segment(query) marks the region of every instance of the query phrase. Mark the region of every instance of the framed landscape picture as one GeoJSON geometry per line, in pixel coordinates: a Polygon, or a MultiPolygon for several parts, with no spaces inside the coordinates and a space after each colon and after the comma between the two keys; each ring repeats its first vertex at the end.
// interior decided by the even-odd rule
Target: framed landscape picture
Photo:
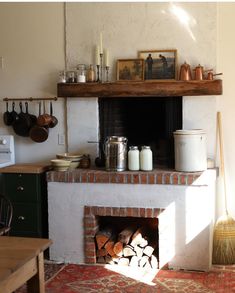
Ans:
{"type": "Polygon", "coordinates": [[[176,80],[177,74],[176,65],[177,67],[177,50],[149,50],[145,51],[139,51],[138,53],[138,57],[144,59],[144,79],[147,80],[176,80]]]}
{"type": "Polygon", "coordinates": [[[120,59],[118,60],[117,61],[117,81],[143,81],[144,79],[144,60],[142,59],[120,59]]]}

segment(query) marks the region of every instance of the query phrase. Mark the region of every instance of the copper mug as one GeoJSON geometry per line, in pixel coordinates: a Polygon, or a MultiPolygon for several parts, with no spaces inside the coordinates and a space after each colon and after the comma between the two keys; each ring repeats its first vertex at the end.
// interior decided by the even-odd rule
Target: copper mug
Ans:
{"type": "Polygon", "coordinates": [[[191,72],[190,65],[185,62],[183,63],[185,64],[182,64],[180,69],[179,80],[187,81],[192,80],[192,76],[191,72]]]}

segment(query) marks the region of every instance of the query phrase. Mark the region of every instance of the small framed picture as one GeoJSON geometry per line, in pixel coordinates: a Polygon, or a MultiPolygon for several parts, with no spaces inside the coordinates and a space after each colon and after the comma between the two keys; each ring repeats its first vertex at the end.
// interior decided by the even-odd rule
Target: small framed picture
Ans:
{"type": "Polygon", "coordinates": [[[142,59],[120,59],[118,60],[117,61],[117,81],[143,81],[144,79],[144,60],[142,59]]]}
{"type": "Polygon", "coordinates": [[[149,50],[147,51],[139,51],[138,53],[138,57],[144,59],[144,76],[145,80],[176,80],[177,76],[177,72],[176,68],[177,64],[177,50],[149,50]]]}

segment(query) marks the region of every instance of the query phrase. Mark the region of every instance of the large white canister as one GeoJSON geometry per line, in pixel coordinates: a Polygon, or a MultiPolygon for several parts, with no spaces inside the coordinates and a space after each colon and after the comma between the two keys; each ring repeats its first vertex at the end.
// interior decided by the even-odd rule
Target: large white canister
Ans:
{"type": "Polygon", "coordinates": [[[192,172],[203,171],[207,169],[207,159],[206,136],[206,132],[201,129],[193,129],[191,130],[176,130],[174,133],[175,158],[175,170],[185,172],[192,172]]]}

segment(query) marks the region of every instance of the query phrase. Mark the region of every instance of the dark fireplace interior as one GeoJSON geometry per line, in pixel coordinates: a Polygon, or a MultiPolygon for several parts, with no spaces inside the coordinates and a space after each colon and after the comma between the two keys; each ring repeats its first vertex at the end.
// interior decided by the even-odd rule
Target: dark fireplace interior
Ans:
{"type": "MultiPolygon", "coordinates": [[[[109,241],[104,244],[100,250],[96,241],[97,263],[104,262],[109,263],[110,258],[118,256],[118,261],[121,258],[128,260],[129,265],[134,254],[136,259],[136,253],[138,256],[138,263],[142,257],[142,265],[144,260],[150,260],[154,257],[159,263],[159,247],[158,222],[158,218],[125,217],[105,216],[98,216],[98,232],[96,235],[100,233],[103,235],[111,231],[109,241]],[[121,254],[119,255],[115,255],[116,251],[114,247],[112,248],[115,253],[110,255],[109,254],[110,251],[106,244],[111,241],[118,246],[119,241],[123,243],[121,254]],[[124,249],[127,247],[133,251],[133,254],[129,255],[125,255],[124,249]],[[139,237],[138,233],[140,233],[143,238],[142,241],[139,237]],[[102,253],[107,247],[107,251],[105,251],[104,256],[102,253]]],[[[133,259],[132,262],[133,265],[133,259]]]]}
{"type": "MultiPolygon", "coordinates": [[[[182,97],[129,97],[127,98],[99,98],[99,105],[100,145],[102,145],[107,136],[125,136],[128,140],[128,146],[137,145],[140,149],[142,145],[148,145],[152,148],[154,168],[170,168],[174,167],[174,145],[173,132],[177,129],[182,129],[182,97]]],[[[100,155],[103,159],[104,155],[100,147],[100,155]]]]}

